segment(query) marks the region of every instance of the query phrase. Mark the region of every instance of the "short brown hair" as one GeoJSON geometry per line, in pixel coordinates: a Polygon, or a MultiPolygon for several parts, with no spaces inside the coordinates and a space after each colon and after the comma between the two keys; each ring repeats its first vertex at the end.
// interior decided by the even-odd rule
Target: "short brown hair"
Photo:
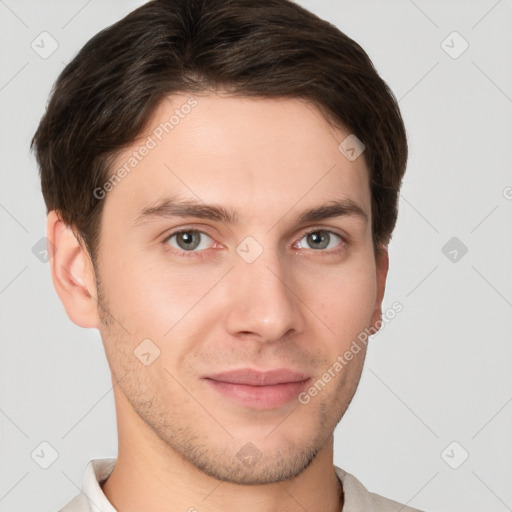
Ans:
{"type": "Polygon", "coordinates": [[[64,69],[55,83],[47,109],[32,140],[40,170],[42,189],[47,211],[57,210],[61,219],[84,241],[94,264],[98,249],[103,201],[92,192],[108,180],[111,164],[118,153],[132,143],[146,125],[158,104],[169,94],[224,90],[236,96],[279,97],[302,99],[316,106],[332,125],[347,129],[365,144],[364,157],[370,173],[373,245],[376,253],[381,246],[389,243],[397,219],[399,190],[406,166],[408,149],[405,129],[395,96],[377,73],[369,57],[359,45],[333,25],[289,0],[152,0],[93,37],[64,69]]]}

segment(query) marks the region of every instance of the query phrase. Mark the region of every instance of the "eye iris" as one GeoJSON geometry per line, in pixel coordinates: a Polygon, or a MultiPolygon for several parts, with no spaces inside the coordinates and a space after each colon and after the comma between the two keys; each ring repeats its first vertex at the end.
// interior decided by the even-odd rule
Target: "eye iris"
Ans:
{"type": "Polygon", "coordinates": [[[328,234],[324,231],[319,231],[317,232],[311,233],[307,235],[307,240],[309,245],[316,249],[322,249],[328,246],[330,238],[328,234]],[[315,247],[316,244],[320,244],[320,246],[315,247]]]}
{"type": "Polygon", "coordinates": [[[200,238],[199,233],[195,232],[191,232],[187,231],[188,232],[181,232],[176,235],[177,242],[180,247],[185,250],[195,249],[200,243],[200,238]]]}

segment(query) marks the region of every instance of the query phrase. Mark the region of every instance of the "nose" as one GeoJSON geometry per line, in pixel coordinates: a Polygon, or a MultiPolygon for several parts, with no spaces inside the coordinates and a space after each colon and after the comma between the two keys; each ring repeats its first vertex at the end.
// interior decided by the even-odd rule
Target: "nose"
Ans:
{"type": "Polygon", "coordinates": [[[276,251],[265,249],[261,255],[254,261],[249,263],[240,258],[235,262],[235,268],[229,273],[226,293],[229,295],[228,304],[228,311],[226,319],[226,329],[234,337],[249,337],[262,342],[269,342],[278,341],[291,332],[302,332],[304,328],[304,318],[300,298],[299,283],[294,281],[293,268],[286,268],[276,251]]]}

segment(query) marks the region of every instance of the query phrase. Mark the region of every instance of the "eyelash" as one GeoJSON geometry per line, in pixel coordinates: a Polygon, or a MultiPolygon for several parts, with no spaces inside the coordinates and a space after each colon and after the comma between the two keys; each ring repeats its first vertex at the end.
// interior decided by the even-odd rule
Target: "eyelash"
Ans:
{"type": "MultiPolygon", "coordinates": [[[[208,234],[201,230],[189,228],[183,228],[170,233],[164,238],[162,242],[166,250],[172,254],[181,257],[198,257],[203,258],[207,256],[208,249],[205,249],[197,251],[180,251],[169,246],[168,242],[172,237],[181,233],[198,233],[203,234],[211,238],[208,234]]],[[[349,248],[351,244],[349,239],[333,231],[322,228],[317,228],[302,233],[297,241],[299,241],[306,236],[313,233],[324,232],[335,235],[341,239],[340,247],[333,250],[318,250],[310,249],[322,257],[327,257],[339,254],[349,248]]]]}

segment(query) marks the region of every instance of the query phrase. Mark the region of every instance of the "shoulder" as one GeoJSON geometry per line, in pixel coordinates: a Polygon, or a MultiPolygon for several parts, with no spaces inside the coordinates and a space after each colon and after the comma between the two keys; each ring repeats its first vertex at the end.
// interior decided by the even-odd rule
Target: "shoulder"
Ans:
{"type": "Polygon", "coordinates": [[[85,495],[81,491],[81,493],[74,497],[71,501],[57,512],[90,512],[89,502],[85,495]]]}
{"type": "Polygon", "coordinates": [[[382,496],[368,491],[364,485],[354,476],[335,465],[335,470],[342,483],[344,492],[344,503],[343,512],[422,512],[417,509],[409,507],[405,505],[382,496]]]}

